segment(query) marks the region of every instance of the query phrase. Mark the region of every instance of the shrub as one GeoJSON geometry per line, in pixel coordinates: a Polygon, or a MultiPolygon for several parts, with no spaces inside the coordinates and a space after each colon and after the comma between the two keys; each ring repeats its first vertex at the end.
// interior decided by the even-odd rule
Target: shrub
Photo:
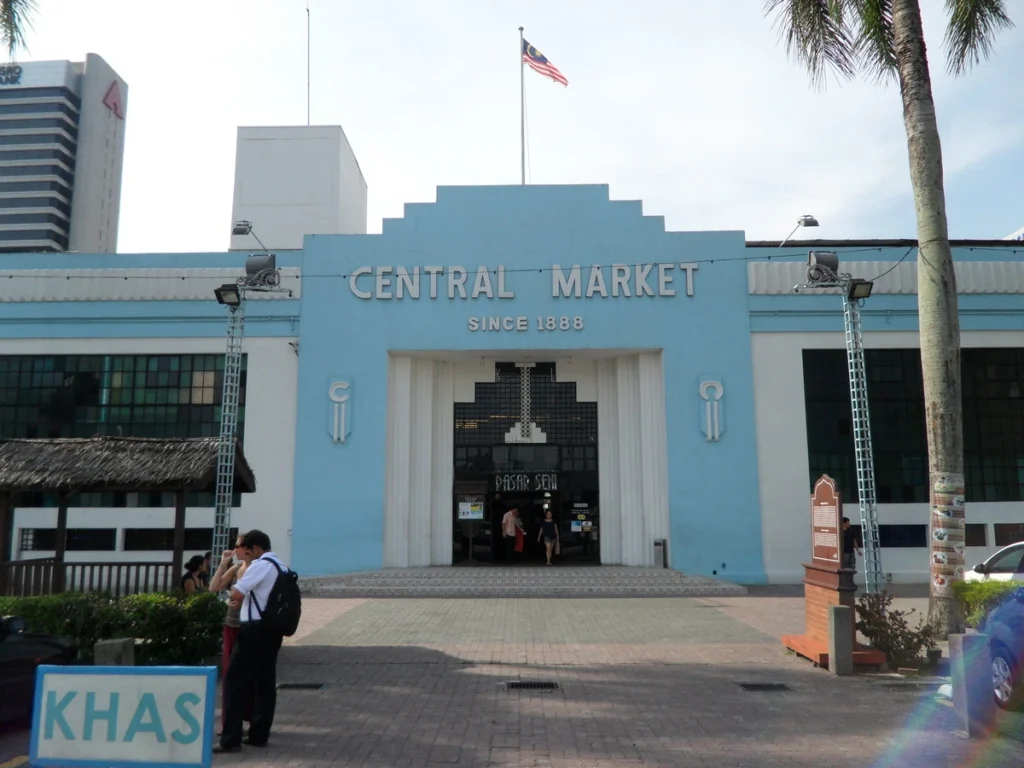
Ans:
{"type": "Polygon", "coordinates": [[[931,647],[933,640],[932,630],[926,626],[923,617],[915,630],[910,627],[908,619],[916,610],[907,612],[891,609],[893,597],[884,591],[879,594],[862,595],[857,602],[857,619],[856,627],[870,642],[875,649],[885,653],[891,666],[916,666],[924,660],[922,655],[926,648],[931,647]]]}
{"type": "Polygon", "coordinates": [[[26,598],[0,598],[0,615],[18,615],[25,619],[29,631],[69,638],[75,640],[79,660],[87,662],[92,660],[94,644],[99,640],[130,636],[142,642],[137,646],[136,663],[143,665],[189,665],[202,663],[203,659],[219,653],[226,606],[216,595],[207,593],[192,595],[139,594],[118,599],[98,593],[63,593],[55,595],[26,598]]]}
{"type": "Polygon", "coordinates": [[[91,660],[95,641],[116,636],[116,629],[120,621],[115,601],[108,595],[97,593],[78,594],[72,593],[23,598],[0,598],[0,615],[18,615],[25,619],[29,631],[50,634],[75,640],[80,660],[91,660]]]}
{"type": "Polygon", "coordinates": [[[1024,587],[1024,581],[975,581],[973,582],[953,582],[953,588],[962,612],[966,625],[970,627],[977,627],[981,621],[990,611],[1009,597],[1016,590],[1024,587]]]}

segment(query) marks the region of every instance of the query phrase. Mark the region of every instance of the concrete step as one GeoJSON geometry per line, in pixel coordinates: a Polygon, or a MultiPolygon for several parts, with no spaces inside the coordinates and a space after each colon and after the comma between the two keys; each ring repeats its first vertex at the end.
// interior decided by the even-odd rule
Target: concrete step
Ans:
{"type": "Polygon", "coordinates": [[[653,597],[739,596],[748,593],[744,587],[727,581],[686,574],[668,569],[615,567],[562,567],[530,566],[508,567],[479,566],[390,569],[325,577],[301,578],[303,594],[312,597],[653,597]]]}

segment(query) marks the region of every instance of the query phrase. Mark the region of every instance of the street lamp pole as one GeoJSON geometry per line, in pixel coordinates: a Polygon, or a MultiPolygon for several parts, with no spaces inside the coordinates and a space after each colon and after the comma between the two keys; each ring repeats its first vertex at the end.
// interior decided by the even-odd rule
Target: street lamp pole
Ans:
{"type": "Polygon", "coordinates": [[[873,282],[853,277],[849,274],[839,272],[839,256],[834,251],[809,251],[805,285],[797,286],[793,290],[838,288],[842,291],[844,306],[844,322],[853,427],[856,473],[864,551],[866,592],[874,595],[881,591],[884,580],[881,564],[875,476],[866,374],[859,302],[871,296],[873,282]]]}
{"type": "Polygon", "coordinates": [[[793,230],[785,237],[778,247],[783,247],[800,227],[819,227],[819,222],[813,215],[802,215],[797,221],[797,223],[793,230]]]}
{"type": "MultiPolygon", "coordinates": [[[[214,291],[217,301],[228,308],[227,346],[224,367],[216,479],[215,516],[212,550],[215,558],[232,547],[229,538],[230,521],[233,504],[237,427],[243,347],[245,312],[248,294],[252,292],[272,293],[285,292],[291,295],[291,290],[280,287],[280,272],[276,266],[276,255],[266,252],[259,255],[251,255],[246,259],[245,274],[232,283],[222,285],[214,291]]],[[[232,234],[243,235],[252,233],[251,222],[236,222],[232,234]]]]}

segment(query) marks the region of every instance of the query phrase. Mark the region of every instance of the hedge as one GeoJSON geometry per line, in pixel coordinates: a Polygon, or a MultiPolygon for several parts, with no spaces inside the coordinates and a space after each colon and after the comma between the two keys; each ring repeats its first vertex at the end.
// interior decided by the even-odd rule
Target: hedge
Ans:
{"type": "Polygon", "coordinates": [[[207,593],[197,595],[139,594],[119,598],[97,593],[63,593],[49,596],[21,598],[0,598],[0,615],[16,615],[25,619],[27,631],[54,635],[74,640],[79,661],[92,661],[94,645],[98,640],[129,637],[136,638],[136,665],[196,665],[221,652],[222,629],[227,607],[216,595],[207,593]]]}
{"type": "Polygon", "coordinates": [[[954,592],[959,602],[966,625],[970,627],[977,627],[987,613],[1007,599],[1018,589],[1024,588],[1024,581],[966,581],[953,583],[954,592]]]}

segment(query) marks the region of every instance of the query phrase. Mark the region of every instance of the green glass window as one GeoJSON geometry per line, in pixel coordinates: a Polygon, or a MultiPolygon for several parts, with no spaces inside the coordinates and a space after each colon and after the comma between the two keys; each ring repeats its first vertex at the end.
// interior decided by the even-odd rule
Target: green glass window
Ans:
{"type": "MultiPolygon", "coordinates": [[[[0,438],[89,437],[103,435],[141,437],[215,437],[219,434],[224,355],[64,355],[60,356],[0,356],[0,438]]],[[[81,494],[75,506],[106,507],[161,507],[174,506],[170,494],[107,494],[81,494]]],[[[244,442],[247,358],[243,355],[239,401],[238,432],[244,442]]],[[[20,497],[19,506],[54,506],[46,494],[26,494],[20,497]]],[[[191,493],[186,501],[191,506],[215,506],[213,493],[191,493]]]]}
{"type": "MultiPolygon", "coordinates": [[[[1024,399],[1021,392],[1024,379],[1024,349],[972,348],[962,350],[963,414],[966,493],[967,502],[1024,501],[1024,399]]],[[[869,405],[879,503],[927,502],[929,498],[923,386],[919,350],[915,349],[865,350],[869,405]]],[[[832,476],[842,488],[845,501],[857,501],[857,494],[846,351],[831,350],[803,350],[810,484],[824,472],[832,476]]]]}

